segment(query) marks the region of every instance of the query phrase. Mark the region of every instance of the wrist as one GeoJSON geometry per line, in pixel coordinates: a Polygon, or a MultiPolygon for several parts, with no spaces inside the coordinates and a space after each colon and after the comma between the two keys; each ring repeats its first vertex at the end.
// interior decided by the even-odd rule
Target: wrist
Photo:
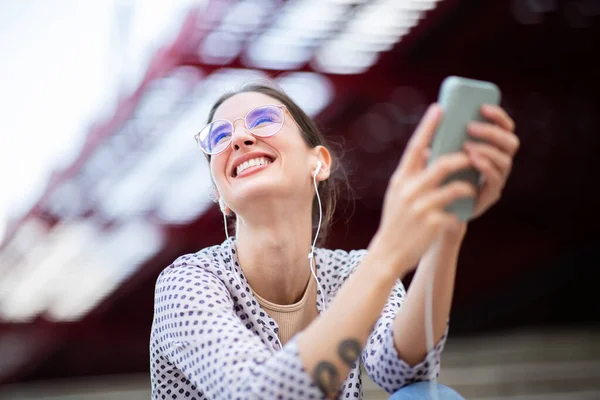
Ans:
{"type": "Polygon", "coordinates": [[[402,279],[410,270],[412,266],[406,263],[407,258],[399,248],[391,248],[385,245],[385,239],[378,233],[376,233],[371,242],[368,248],[368,252],[367,256],[370,260],[370,264],[377,265],[377,272],[385,279],[391,279],[395,282],[398,278],[402,279]]]}
{"type": "Polygon", "coordinates": [[[463,240],[466,233],[466,224],[458,229],[447,229],[441,232],[436,240],[432,244],[424,256],[431,254],[441,255],[444,257],[449,258],[457,257],[463,240]]]}
{"type": "Polygon", "coordinates": [[[444,243],[448,245],[460,245],[466,234],[467,230],[467,222],[460,222],[457,224],[442,230],[440,234],[439,239],[444,243]]]}

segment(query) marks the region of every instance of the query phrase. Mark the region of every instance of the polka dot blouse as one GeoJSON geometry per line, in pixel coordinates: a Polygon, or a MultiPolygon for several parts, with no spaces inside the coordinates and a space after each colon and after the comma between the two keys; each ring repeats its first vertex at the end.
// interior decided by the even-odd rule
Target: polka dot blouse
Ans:
{"type": "MultiPolygon", "coordinates": [[[[154,317],[150,342],[152,399],[323,399],[324,395],[303,367],[297,348],[297,334],[282,349],[275,337],[278,331],[277,323],[261,308],[239,266],[233,239],[228,239],[220,245],[206,248],[196,253],[182,256],[161,272],[156,282],[154,317]]],[[[431,373],[438,374],[440,357],[446,338],[446,333],[428,356],[420,363],[411,367],[399,358],[393,343],[392,322],[405,297],[405,289],[399,280],[391,292],[383,311],[370,335],[360,358],[370,378],[389,393],[415,381],[427,380],[431,373]]],[[[316,249],[316,271],[320,285],[325,291],[325,303],[332,301],[343,283],[358,266],[366,250],[351,251],[316,249]]],[[[340,399],[362,399],[362,388],[359,359],[354,364],[340,391],[340,399]]],[[[324,310],[319,289],[317,299],[317,308],[320,313],[324,310]]]]}

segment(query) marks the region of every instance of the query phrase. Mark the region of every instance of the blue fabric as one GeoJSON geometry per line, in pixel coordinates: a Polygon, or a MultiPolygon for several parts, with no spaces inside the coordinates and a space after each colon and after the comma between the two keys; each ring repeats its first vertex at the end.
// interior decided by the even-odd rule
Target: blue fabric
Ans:
{"type": "MultiPolygon", "coordinates": [[[[424,400],[433,400],[430,390],[430,382],[417,382],[404,387],[394,393],[388,400],[411,400],[415,399],[424,400]]],[[[437,399],[442,400],[465,400],[462,396],[452,389],[446,386],[436,383],[435,382],[434,387],[437,392],[437,399]]]]}

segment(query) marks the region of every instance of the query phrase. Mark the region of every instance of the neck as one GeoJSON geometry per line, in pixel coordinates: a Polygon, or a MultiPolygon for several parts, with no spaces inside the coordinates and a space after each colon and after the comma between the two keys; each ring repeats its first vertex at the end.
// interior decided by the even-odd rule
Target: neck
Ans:
{"type": "Polygon", "coordinates": [[[246,224],[238,222],[236,232],[236,244],[239,262],[252,289],[263,298],[276,304],[293,304],[301,299],[311,274],[309,264],[308,255],[311,249],[312,239],[312,229],[310,209],[292,213],[285,209],[276,215],[271,214],[268,219],[263,216],[262,221],[255,221],[251,218],[244,218],[246,224]]]}

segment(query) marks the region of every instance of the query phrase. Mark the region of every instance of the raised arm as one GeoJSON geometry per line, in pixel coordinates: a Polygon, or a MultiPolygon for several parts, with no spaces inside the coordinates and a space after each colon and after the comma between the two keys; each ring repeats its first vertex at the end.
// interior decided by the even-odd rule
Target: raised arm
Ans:
{"type": "MultiPolygon", "coordinates": [[[[425,322],[426,292],[433,276],[432,316],[434,340],[439,339],[444,333],[449,316],[453,294],[458,255],[463,238],[466,232],[466,223],[461,223],[444,230],[439,236],[421,260],[403,306],[399,311],[394,326],[395,345],[398,352],[407,362],[413,364],[421,362],[427,350],[425,339],[425,322]]],[[[519,138],[514,134],[515,124],[503,108],[493,105],[483,105],[480,112],[488,121],[484,123],[471,123],[466,130],[470,135],[481,140],[477,142],[468,142],[465,146],[465,150],[473,165],[481,174],[484,183],[480,188],[474,214],[475,218],[484,213],[500,199],[502,191],[510,174],[513,159],[519,147],[519,138]]]]}
{"type": "Polygon", "coordinates": [[[457,223],[456,217],[444,211],[445,207],[458,198],[475,195],[475,188],[464,182],[442,183],[447,176],[470,165],[468,157],[464,154],[454,154],[442,157],[429,167],[425,167],[425,153],[436,125],[441,115],[439,108],[434,106],[429,109],[410,141],[400,164],[392,177],[386,193],[380,226],[369,247],[369,252],[359,267],[343,286],[325,313],[302,333],[298,341],[298,350],[304,366],[327,396],[335,396],[350,367],[362,350],[375,323],[382,313],[383,308],[397,279],[404,276],[418,261],[430,246],[443,228],[457,223]]]}
{"type": "Polygon", "coordinates": [[[458,255],[466,227],[465,225],[457,229],[461,232],[443,234],[426,253],[420,262],[407,294],[402,308],[398,310],[393,327],[394,345],[400,357],[409,365],[414,365],[423,361],[428,351],[426,340],[426,330],[425,311],[427,304],[428,286],[433,278],[432,303],[433,340],[436,344],[447,330],[447,324],[449,320],[454,288],[458,255]]]}

